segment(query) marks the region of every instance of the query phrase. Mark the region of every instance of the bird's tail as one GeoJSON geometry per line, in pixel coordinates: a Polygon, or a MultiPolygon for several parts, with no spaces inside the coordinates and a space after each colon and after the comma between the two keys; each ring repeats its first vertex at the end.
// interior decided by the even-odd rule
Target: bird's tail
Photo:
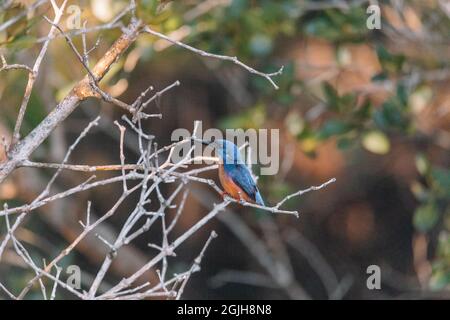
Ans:
{"type": "Polygon", "coordinates": [[[256,199],[256,204],[260,205],[261,206],[265,206],[265,204],[259,192],[257,192],[256,194],[255,201],[256,199]]]}

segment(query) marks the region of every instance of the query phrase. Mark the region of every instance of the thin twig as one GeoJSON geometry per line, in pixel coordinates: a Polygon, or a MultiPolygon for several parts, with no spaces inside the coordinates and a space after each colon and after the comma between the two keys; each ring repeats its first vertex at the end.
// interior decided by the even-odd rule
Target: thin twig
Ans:
{"type": "Polygon", "coordinates": [[[279,88],[272,79],[272,77],[279,75],[284,71],[282,66],[278,71],[271,73],[265,73],[258,71],[242,62],[235,56],[234,57],[209,53],[191,46],[179,41],[170,38],[163,34],[152,29],[148,26],[145,26],[143,30],[148,33],[168,41],[178,46],[182,47],[199,55],[205,57],[213,58],[223,60],[230,61],[239,66],[245,69],[249,72],[257,75],[263,77],[269,81],[275,89],[279,89],[279,88]]]}
{"type": "Polygon", "coordinates": [[[192,274],[200,270],[200,265],[203,258],[206,250],[212,240],[212,239],[217,237],[217,233],[214,231],[212,231],[209,237],[200,253],[194,261],[194,262],[187,275],[186,275],[184,280],[181,286],[178,291],[178,293],[175,300],[179,300],[184,291],[184,289],[192,274]]]}

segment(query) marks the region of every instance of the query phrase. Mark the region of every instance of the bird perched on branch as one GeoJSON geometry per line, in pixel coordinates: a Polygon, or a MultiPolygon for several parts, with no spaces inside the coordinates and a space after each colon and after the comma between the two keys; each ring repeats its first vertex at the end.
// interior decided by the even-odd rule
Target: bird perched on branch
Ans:
{"type": "Polygon", "coordinates": [[[219,178],[222,186],[227,194],[231,197],[239,201],[245,200],[245,201],[263,206],[265,205],[251,173],[248,168],[242,160],[240,154],[238,147],[233,143],[227,140],[218,139],[214,141],[202,141],[203,144],[212,146],[216,149],[219,160],[219,178]]]}

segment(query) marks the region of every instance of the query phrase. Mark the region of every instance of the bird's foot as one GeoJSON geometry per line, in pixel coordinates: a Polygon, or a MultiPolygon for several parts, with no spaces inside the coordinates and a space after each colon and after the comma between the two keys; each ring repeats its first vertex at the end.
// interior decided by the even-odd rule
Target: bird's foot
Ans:
{"type": "Polygon", "coordinates": [[[243,198],[241,193],[239,191],[239,199],[238,199],[240,204],[242,204],[242,205],[246,203],[246,202],[243,198]]]}
{"type": "Polygon", "coordinates": [[[225,199],[230,198],[230,195],[226,192],[224,191],[223,190],[220,194],[223,200],[227,200],[225,199]]]}

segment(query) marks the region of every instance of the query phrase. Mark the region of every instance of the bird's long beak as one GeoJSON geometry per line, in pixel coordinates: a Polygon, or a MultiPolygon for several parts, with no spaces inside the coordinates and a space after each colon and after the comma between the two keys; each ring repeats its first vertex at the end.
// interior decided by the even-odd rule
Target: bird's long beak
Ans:
{"type": "Polygon", "coordinates": [[[212,142],[213,141],[203,140],[202,139],[202,144],[205,145],[210,145],[212,142]]]}
{"type": "Polygon", "coordinates": [[[200,142],[204,145],[210,145],[213,141],[208,140],[204,140],[193,138],[192,139],[193,141],[200,142]]]}

